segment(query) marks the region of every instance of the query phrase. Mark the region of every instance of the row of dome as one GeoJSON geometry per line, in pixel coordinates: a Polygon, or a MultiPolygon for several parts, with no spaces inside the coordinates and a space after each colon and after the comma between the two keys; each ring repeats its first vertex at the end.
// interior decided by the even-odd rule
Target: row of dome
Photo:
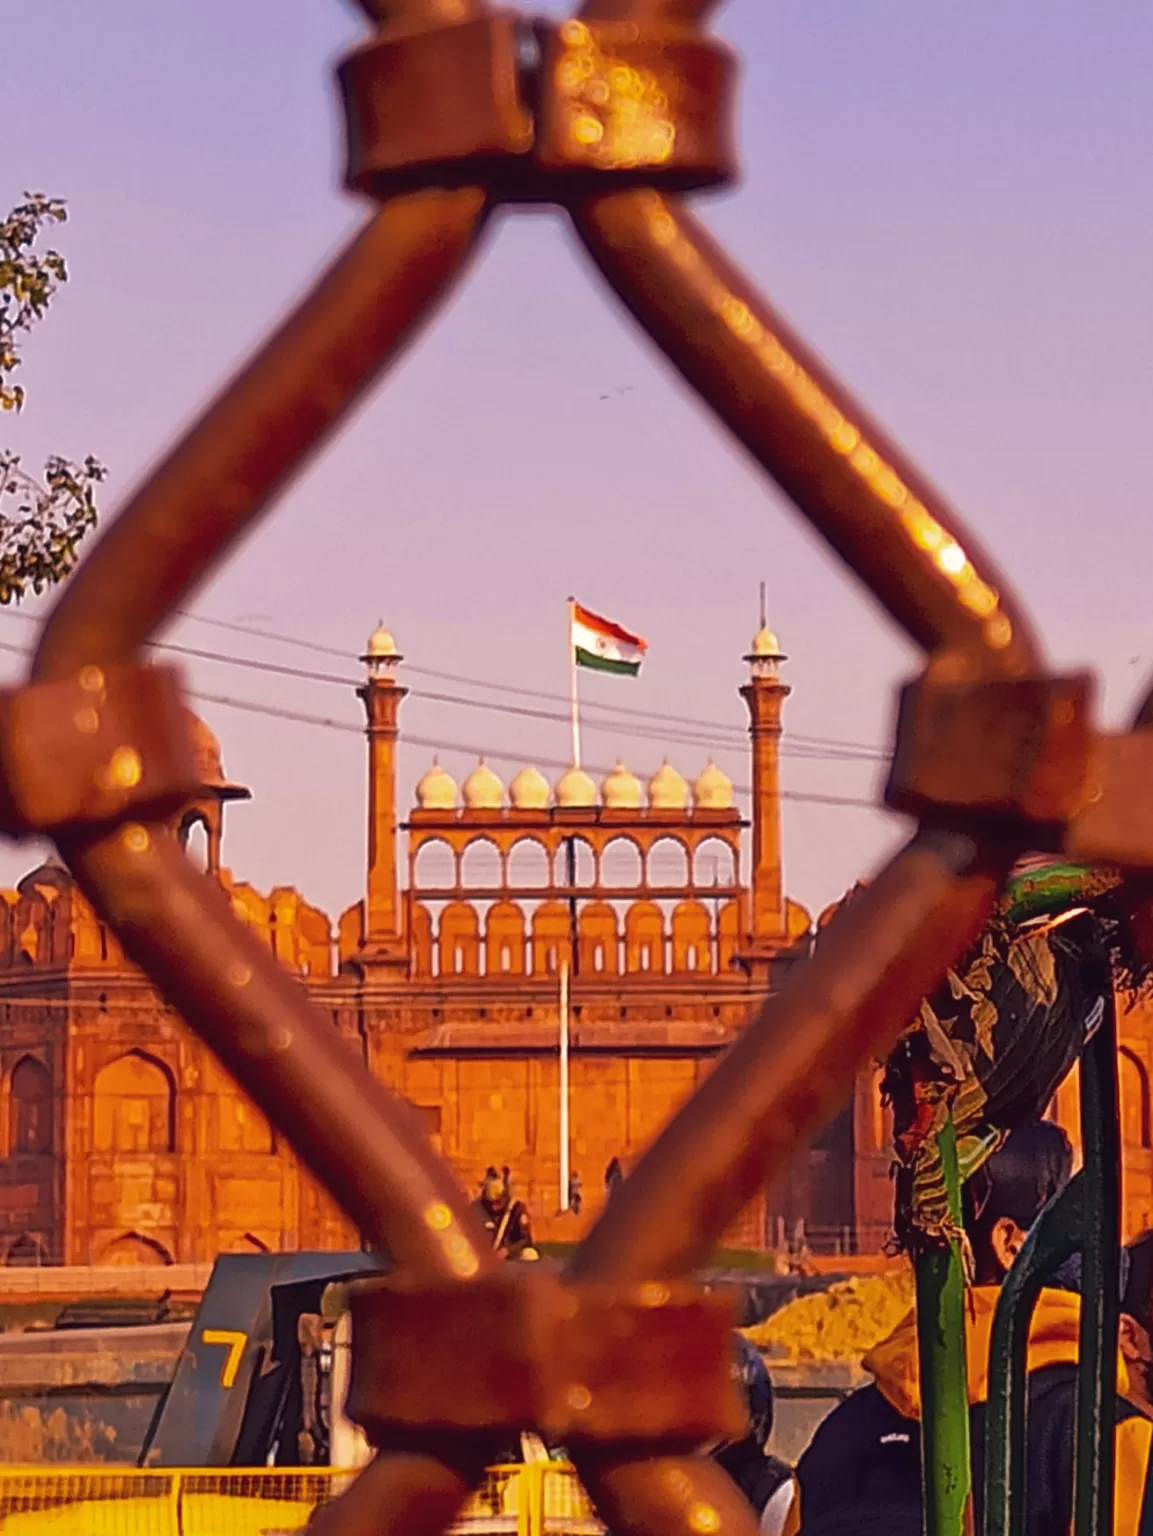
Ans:
{"type": "MultiPolygon", "coordinates": [[[[639,779],[619,761],[598,788],[593,778],[578,766],[569,767],[553,788],[536,767],[524,766],[508,784],[508,800],[513,810],[546,810],[552,803],[563,809],[593,808],[598,805],[611,810],[639,810],[644,802],[652,810],[684,811],[690,803],[698,810],[730,810],[733,806],[733,784],[712,759],[692,785],[666,760],[648,781],[646,794],[639,779]]],[[[505,786],[482,758],[460,787],[459,795],[466,810],[497,811],[504,806],[505,786]]],[[[416,786],[417,807],[426,811],[454,811],[458,805],[458,785],[436,760],[416,786]]]]}

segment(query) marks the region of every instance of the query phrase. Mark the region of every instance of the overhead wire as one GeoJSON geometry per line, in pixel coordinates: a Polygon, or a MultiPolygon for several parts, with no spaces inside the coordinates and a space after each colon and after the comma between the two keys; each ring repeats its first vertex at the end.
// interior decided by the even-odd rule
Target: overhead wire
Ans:
{"type": "MultiPolygon", "coordinates": [[[[283,721],[358,735],[364,735],[363,727],[346,721],[260,702],[194,689],[187,695],[196,702],[212,704],[283,721]]],[[[406,733],[403,738],[404,744],[436,751],[457,751],[480,758],[501,762],[520,763],[524,755],[494,744],[482,744],[406,733]]],[[[789,801],[839,807],[876,810],[875,802],[859,797],[841,796],[804,791],[780,790],[781,798],[789,801]]],[[[563,759],[537,758],[538,765],[562,771],[571,765],[563,759]]],[[[0,651],[25,656],[29,655],[29,648],[0,640],[0,651]]],[[[607,765],[587,764],[592,771],[603,775],[611,770],[607,765]]],[[[748,785],[734,784],[735,792],[746,795],[752,792],[748,785]]]]}
{"type": "MultiPolygon", "coordinates": [[[[581,722],[589,732],[625,734],[640,740],[661,740],[696,746],[741,749],[747,741],[747,733],[739,727],[589,701],[585,704],[581,722]],[[676,731],[652,728],[636,721],[663,721],[691,729],[676,731]],[[594,718],[596,712],[621,714],[628,723],[594,718]]],[[[173,642],[157,642],[152,647],[172,654],[299,680],[354,689],[360,685],[357,679],[173,642]]],[[[789,733],[782,742],[782,754],[804,759],[855,762],[884,762],[889,754],[869,745],[789,733]]],[[[413,688],[412,695],[429,703],[484,710],[516,717],[568,724],[569,712],[551,711],[413,688]]],[[[344,652],[264,631],[258,631],[185,612],[185,616],[259,638],[304,646],[348,659],[344,652]]],[[[511,692],[553,701],[560,695],[459,677],[461,683],[492,688],[507,687],[511,692]]],[[[6,616],[37,623],[31,615],[11,613],[6,616]]],[[[431,669],[408,668],[429,674],[431,669]]],[[[457,675],[432,673],[444,677],[457,675]]]]}

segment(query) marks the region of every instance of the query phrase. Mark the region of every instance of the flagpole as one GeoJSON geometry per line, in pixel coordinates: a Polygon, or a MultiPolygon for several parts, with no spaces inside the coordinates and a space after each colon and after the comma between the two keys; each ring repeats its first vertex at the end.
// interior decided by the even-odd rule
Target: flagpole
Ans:
{"type": "Polygon", "coordinates": [[[562,959],[559,970],[559,1209],[563,1212],[568,1210],[570,1205],[569,1128],[569,969],[567,960],[562,959]]]}
{"type": "Polygon", "coordinates": [[[570,674],[570,689],[572,740],[572,762],[575,767],[581,767],[581,745],[578,684],[578,676],[575,647],[573,643],[572,633],[575,620],[575,599],[569,597],[568,602],[568,651],[570,674]]]}

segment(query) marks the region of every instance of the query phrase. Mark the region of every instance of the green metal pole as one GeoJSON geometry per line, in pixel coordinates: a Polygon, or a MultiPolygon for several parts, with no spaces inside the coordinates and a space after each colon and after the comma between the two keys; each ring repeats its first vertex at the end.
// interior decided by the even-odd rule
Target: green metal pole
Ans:
{"type": "Polygon", "coordinates": [[[1077,1412],[1075,1493],[1073,1529],[1076,1536],[1094,1536],[1113,1530],[1114,1474],[1114,1439],[1119,1311],[1120,1215],[1121,1156],[1118,1102],[1115,998],[1110,984],[1101,1025],[1083,1053],[1081,1064],[1081,1112],[1085,1186],[1085,1219],[1077,1412]]]}
{"type": "MultiPolygon", "coordinates": [[[[964,1536],[969,1527],[971,1484],[970,1433],[964,1329],[964,1277],[959,1243],[953,1240],[946,1249],[928,1251],[919,1257],[916,1268],[916,1307],[921,1390],[921,1438],[924,1536],[964,1536]]],[[[950,1215],[958,1229],[961,1222],[961,1193],[955,1129],[951,1117],[937,1138],[950,1215]]]]}

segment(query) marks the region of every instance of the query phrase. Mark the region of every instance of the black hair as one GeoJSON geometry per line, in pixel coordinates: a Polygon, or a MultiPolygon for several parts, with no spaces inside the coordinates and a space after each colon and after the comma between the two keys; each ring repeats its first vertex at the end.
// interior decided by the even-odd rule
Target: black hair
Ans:
{"type": "Polygon", "coordinates": [[[1028,1231],[1050,1199],[1066,1185],[1072,1172],[1073,1151],[1066,1133],[1052,1122],[1038,1121],[1018,1128],[966,1183],[963,1202],[964,1226],[972,1247],[978,1282],[986,1282],[999,1276],[989,1242],[996,1223],[1006,1218],[1028,1231]]]}

